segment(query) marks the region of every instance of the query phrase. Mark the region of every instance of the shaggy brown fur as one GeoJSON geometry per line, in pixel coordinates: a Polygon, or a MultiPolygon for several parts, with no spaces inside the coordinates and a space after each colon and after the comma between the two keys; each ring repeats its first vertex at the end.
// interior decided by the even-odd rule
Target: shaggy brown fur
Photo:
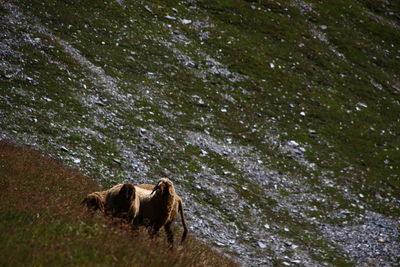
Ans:
{"type": "Polygon", "coordinates": [[[135,186],[130,184],[119,184],[105,191],[94,192],[89,195],[81,202],[93,211],[100,210],[106,214],[116,217],[121,217],[128,218],[132,223],[135,228],[141,225],[148,227],[150,235],[156,235],[162,226],[166,232],[168,241],[173,244],[173,233],[171,227],[172,223],[180,212],[183,229],[181,241],[182,243],[186,238],[188,230],[185,220],[182,199],[176,194],[173,183],[168,179],[162,177],[156,185],[144,184],[135,186]]]}
{"type": "Polygon", "coordinates": [[[160,228],[164,226],[168,240],[172,244],[173,242],[173,233],[171,227],[172,223],[178,214],[180,212],[183,228],[184,228],[181,240],[182,243],[186,238],[188,230],[185,219],[182,200],[176,193],[172,181],[166,178],[163,178],[158,181],[157,186],[146,184],[135,186],[137,195],[140,200],[140,207],[138,215],[135,219],[134,223],[148,227],[151,235],[157,234],[160,228]]]}
{"type": "Polygon", "coordinates": [[[133,218],[138,215],[139,207],[140,203],[138,197],[136,197],[136,191],[134,186],[130,184],[119,184],[105,191],[95,192],[89,194],[82,202],[82,204],[87,206],[88,209],[95,211],[99,209],[106,214],[111,215],[115,217],[126,217],[133,218]]]}

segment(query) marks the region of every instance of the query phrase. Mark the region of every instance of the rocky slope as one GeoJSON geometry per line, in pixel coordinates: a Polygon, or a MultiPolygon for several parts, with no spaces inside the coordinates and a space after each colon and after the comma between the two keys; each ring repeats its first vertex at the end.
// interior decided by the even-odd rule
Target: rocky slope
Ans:
{"type": "Polygon", "coordinates": [[[106,186],[119,182],[153,182],[163,175],[171,176],[185,202],[191,232],[246,265],[282,265],[322,266],[326,265],[391,266],[399,262],[400,175],[400,82],[398,72],[400,68],[400,4],[387,1],[280,1],[276,0],[256,1],[233,0],[211,1],[129,1],[125,0],[85,1],[4,1],[0,1],[0,126],[2,136],[30,145],[55,157],[97,179],[106,186]]]}

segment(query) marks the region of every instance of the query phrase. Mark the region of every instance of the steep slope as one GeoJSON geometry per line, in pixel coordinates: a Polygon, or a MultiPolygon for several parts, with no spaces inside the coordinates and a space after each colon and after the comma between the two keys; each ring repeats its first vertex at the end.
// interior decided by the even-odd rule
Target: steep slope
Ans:
{"type": "Polygon", "coordinates": [[[248,265],[297,264],[308,266],[332,264],[393,264],[399,261],[400,184],[399,180],[400,144],[400,83],[398,74],[400,53],[399,4],[382,1],[252,1],[234,0],[212,1],[40,1],[2,1],[0,10],[1,54],[0,76],[1,130],[3,134],[47,152],[106,184],[127,181],[137,183],[155,181],[162,175],[171,176],[184,199],[192,232],[248,265]]]}

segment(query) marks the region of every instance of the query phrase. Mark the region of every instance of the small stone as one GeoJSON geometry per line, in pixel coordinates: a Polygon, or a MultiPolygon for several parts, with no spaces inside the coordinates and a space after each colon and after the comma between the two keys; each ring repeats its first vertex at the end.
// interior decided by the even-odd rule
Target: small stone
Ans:
{"type": "Polygon", "coordinates": [[[154,14],[152,10],[147,6],[143,7],[145,8],[145,10],[152,14],[154,14]]]}
{"type": "Polygon", "coordinates": [[[302,111],[301,113],[300,111],[300,115],[304,117],[306,116],[306,113],[302,111]]]}
{"type": "Polygon", "coordinates": [[[271,69],[275,68],[275,67],[274,63],[270,63],[270,68],[273,68],[271,69]]]}
{"type": "Polygon", "coordinates": [[[261,249],[265,249],[267,247],[266,244],[260,241],[258,241],[258,245],[261,249]]]}
{"type": "Polygon", "coordinates": [[[223,108],[222,107],[221,112],[226,113],[227,111],[227,109],[226,108],[223,108]]]}
{"type": "Polygon", "coordinates": [[[208,152],[202,149],[201,148],[200,156],[202,156],[203,157],[208,155],[208,152]]]}
{"type": "Polygon", "coordinates": [[[365,108],[369,107],[364,103],[359,102],[359,103],[356,104],[358,105],[364,108],[365,108]]]}
{"type": "Polygon", "coordinates": [[[78,158],[74,158],[73,161],[75,164],[78,164],[82,161],[78,158]]]}
{"type": "Polygon", "coordinates": [[[221,246],[221,247],[226,245],[220,242],[216,242],[216,245],[221,246]]]}
{"type": "Polygon", "coordinates": [[[292,247],[292,243],[288,241],[284,242],[285,245],[290,247],[291,245],[292,247]]]}
{"type": "Polygon", "coordinates": [[[291,140],[287,143],[289,143],[289,145],[297,147],[298,145],[299,147],[299,143],[295,142],[297,141],[291,140]]]}
{"type": "Polygon", "coordinates": [[[192,21],[187,19],[181,19],[180,21],[181,23],[186,25],[192,23],[192,21]]]}
{"type": "Polygon", "coordinates": [[[326,25],[321,25],[318,27],[322,30],[327,30],[328,26],[326,25]]]}
{"type": "Polygon", "coordinates": [[[378,242],[383,243],[386,241],[382,238],[380,238],[379,237],[378,242]]]}
{"type": "Polygon", "coordinates": [[[287,232],[291,231],[290,230],[288,227],[284,227],[284,231],[287,232]]]}
{"type": "Polygon", "coordinates": [[[163,17],[166,18],[166,19],[175,21],[176,19],[177,18],[167,15],[163,17]]]}
{"type": "Polygon", "coordinates": [[[69,151],[65,146],[61,146],[60,149],[65,152],[69,152],[69,151]]]}
{"type": "Polygon", "coordinates": [[[268,224],[264,224],[264,228],[269,229],[270,229],[270,225],[268,224]]]}

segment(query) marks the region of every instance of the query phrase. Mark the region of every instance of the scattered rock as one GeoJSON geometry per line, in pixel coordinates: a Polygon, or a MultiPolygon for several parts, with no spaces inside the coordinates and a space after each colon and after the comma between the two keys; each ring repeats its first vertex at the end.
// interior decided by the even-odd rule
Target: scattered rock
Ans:
{"type": "Polygon", "coordinates": [[[164,18],[169,20],[176,21],[177,20],[176,17],[171,16],[167,15],[165,16],[164,17],[164,18]]]}
{"type": "Polygon", "coordinates": [[[154,15],[154,11],[153,13],[152,9],[150,9],[147,5],[145,6],[144,7],[145,10],[153,15],[154,15]]]}
{"type": "Polygon", "coordinates": [[[266,244],[260,241],[258,241],[258,246],[262,249],[264,249],[268,246],[266,244]]]}
{"type": "Polygon", "coordinates": [[[121,165],[121,161],[117,159],[113,158],[112,160],[116,163],[120,165],[121,165]]]}
{"type": "Polygon", "coordinates": [[[179,21],[183,24],[188,25],[186,24],[190,24],[193,22],[190,20],[186,19],[182,19],[179,21]]]}

